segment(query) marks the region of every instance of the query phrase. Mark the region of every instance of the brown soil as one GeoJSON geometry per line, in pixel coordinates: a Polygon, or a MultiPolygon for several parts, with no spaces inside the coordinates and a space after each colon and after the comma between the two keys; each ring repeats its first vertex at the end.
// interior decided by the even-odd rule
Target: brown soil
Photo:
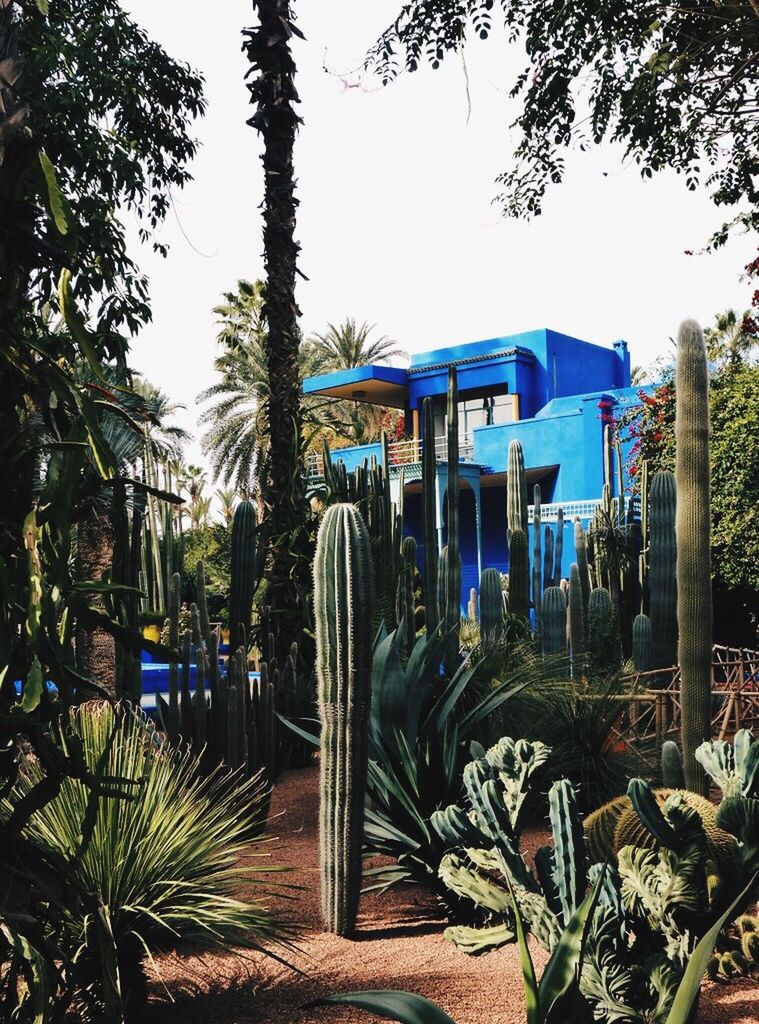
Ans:
{"type": "MultiPolygon", "coordinates": [[[[320,922],[317,829],[317,769],[312,767],[287,773],[276,786],[272,805],[278,839],[271,849],[272,861],[292,869],[286,881],[301,887],[290,899],[275,898],[276,909],[296,922],[301,932],[297,952],[288,956],[302,975],[262,955],[176,954],[159,960],[160,979],[153,982],[151,1004],[143,1024],[300,1024],[335,1021],[368,1024],[377,1019],[351,1008],[305,1006],[308,1002],[330,993],[379,988],[408,989],[437,1001],[458,1024],[525,1024],[522,981],[516,946],[511,945],[481,958],[468,958],[442,937],[445,926],[428,894],[414,887],[397,888],[382,895],[368,894],[363,897],[357,939],[347,940],[323,933],[320,922]]],[[[755,1024],[759,1018],[759,988],[752,983],[705,984],[698,1024],[755,1024]]],[[[522,839],[529,852],[545,841],[545,835],[536,829],[522,839]]],[[[544,952],[530,939],[534,960],[539,968],[546,961],[544,952]]]]}

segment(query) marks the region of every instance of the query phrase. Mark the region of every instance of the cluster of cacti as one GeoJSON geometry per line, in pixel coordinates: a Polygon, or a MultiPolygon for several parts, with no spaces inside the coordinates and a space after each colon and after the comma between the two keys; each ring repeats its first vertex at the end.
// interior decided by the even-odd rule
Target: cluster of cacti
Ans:
{"type": "Polygon", "coordinates": [[[713,980],[729,980],[735,978],[749,978],[759,982],[759,917],[751,914],[744,914],[737,918],[733,925],[720,936],[708,968],[708,975],[713,980]]]}
{"type": "Polygon", "coordinates": [[[314,567],[314,605],[317,646],[318,703],[321,726],[320,795],[320,850],[322,911],[326,930],[343,936],[353,932],[359,902],[365,793],[368,756],[368,727],[370,710],[372,649],[371,610],[374,588],[369,536],[360,514],[352,504],[341,503],[328,508],[319,530],[314,567]]]}
{"type": "MultiPolygon", "coordinates": [[[[514,939],[513,894],[522,921],[549,952],[553,950],[591,888],[597,894],[597,906],[587,929],[579,989],[594,1018],[604,1024],[636,1019],[645,1011],[647,1020],[661,1024],[668,1018],[679,982],[697,941],[728,912],[740,913],[737,895],[744,893],[758,845],[755,812],[759,767],[759,743],[740,733],[735,746],[703,744],[697,756],[724,790],[714,826],[705,819],[707,800],[683,792],[656,793],[642,780],[631,781],[627,797],[617,799],[583,825],[576,793],[566,779],[554,783],[549,792],[549,817],[554,846],[538,850],[533,871],[519,850],[522,810],[533,776],[550,754],[543,744],[505,738],[463,769],[466,802],[434,813],[430,822],[448,850],[441,863],[440,878],[463,900],[472,901],[474,925],[456,925],[445,932],[465,953],[484,953],[514,939]],[[716,885],[711,876],[715,832],[725,827],[733,854],[750,841],[742,821],[753,823],[752,856],[734,857],[732,871],[716,885]],[[622,845],[614,864],[608,852],[628,816],[636,818],[641,845],[622,845]]],[[[753,950],[755,939],[745,939],[753,950]]]]}
{"type": "Polygon", "coordinates": [[[678,333],[676,372],[676,416],[675,421],[677,506],[676,510],[677,574],[678,663],[681,674],[682,743],[686,781],[693,791],[708,793],[708,782],[695,757],[696,748],[711,736],[712,594],[711,587],[709,436],[710,432],[708,367],[703,332],[695,321],[684,321],[678,333]]]}

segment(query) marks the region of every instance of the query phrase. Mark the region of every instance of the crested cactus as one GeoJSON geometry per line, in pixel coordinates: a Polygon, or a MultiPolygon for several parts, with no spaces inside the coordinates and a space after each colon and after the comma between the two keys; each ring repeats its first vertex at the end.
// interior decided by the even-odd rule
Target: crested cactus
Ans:
{"type": "Polygon", "coordinates": [[[525,532],[521,529],[515,529],[511,531],[509,542],[509,588],[508,593],[510,612],[526,619],[529,614],[529,574],[527,541],[525,532]]]}
{"type": "Polygon", "coordinates": [[[480,632],[483,643],[488,646],[495,646],[503,636],[504,614],[503,595],[501,583],[501,576],[497,569],[489,568],[483,571],[480,580],[480,632]]]}
{"type": "Polygon", "coordinates": [[[634,618],[632,632],[632,655],[635,672],[647,672],[652,668],[653,652],[651,622],[648,616],[644,614],[639,614],[634,618]]]}
{"type": "Polygon", "coordinates": [[[685,789],[685,781],[681,755],[678,746],[674,741],[667,740],[662,744],[661,757],[661,772],[663,787],[673,789],[685,789]]]}
{"type": "Polygon", "coordinates": [[[541,638],[543,655],[554,655],[565,651],[566,645],[566,624],[567,604],[565,594],[561,588],[552,586],[545,589],[542,596],[541,617],[541,638]]]}
{"type": "Polygon", "coordinates": [[[584,625],[582,589],[579,569],[577,563],[571,563],[568,587],[568,630],[572,672],[573,678],[578,679],[582,676],[584,665],[584,637],[585,629],[584,625]]]}
{"type": "Polygon", "coordinates": [[[249,501],[240,501],[235,510],[232,527],[231,542],[231,572],[229,602],[230,624],[230,650],[236,651],[238,647],[246,642],[246,634],[250,624],[256,576],[256,519],[254,505],[249,501]]]}
{"type": "Polygon", "coordinates": [[[652,663],[651,668],[663,669],[677,664],[677,591],[676,574],[677,552],[675,532],[676,496],[675,477],[668,471],[659,471],[654,475],[650,491],[648,581],[648,601],[651,632],[652,663]]]}
{"type": "Polygon", "coordinates": [[[695,321],[689,320],[682,324],[678,333],[676,372],[676,416],[675,421],[677,506],[676,511],[678,615],[678,662],[681,674],[682,741],[685,776],[689,788],[704,795],[708,794],[708,779],[695,757],[696,748],[711,736],[712,593],[711,589],[709,421],[709,386],[706,354],[702,330],[695,321]]]}
{"type": "Polygon", "coordinates": [[[449,367],[448,378],[447,413],[447,461],[448,475],[447,494],[448,530],[447,535],[448,561],[447,602],[444,612],[446,631],[447,660],[449,671],[453,672],[457,663],[460,644],[459,640],[461,593],[461,564],[459,540],[459,451],[457,375],[455,367],[449,367]]]}
{"type": "Polygon", "coordinates": [[[439,612],[437,596],[438,556],[436,479],[437,475],[435,440],[434,410],[431,398],[425,398],[423,402],[423,423],[424,437],[422,453],[422,491],[424,538],[424,588],[425,618],[427,634],[431,635],[439,624],[439,612]]]}
{"type": "Polygon", "coordinates": [[[517,439],[509,442],[507,470],[507,525],[509,536],[516,530],[522,530],[527,537],[528,529],[528,501],[526,477],[523,450],[521,444],[517,439]]]}
{"type": "Polygon", "coordinates": [[[360,892],[364,802],[368,756],[368,727],[371,693],[372,640],[371,623],[373,576],[369,537],[361,517],[353,505],[339,504],[327,509],[319,530],[314,566],[314,607],[317,647],[318,704],[321,727],[320,800],[320,844],[322,911],[326,930],[346,937],[354,930],[360,892]]]}

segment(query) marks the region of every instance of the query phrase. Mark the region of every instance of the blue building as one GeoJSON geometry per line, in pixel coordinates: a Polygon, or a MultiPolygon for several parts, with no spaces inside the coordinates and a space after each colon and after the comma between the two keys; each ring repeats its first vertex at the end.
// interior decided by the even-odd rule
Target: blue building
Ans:
{"type": "MultiPolygon", "coordinates": [[[[450,365],[457,368],[459,397],[462,600],[478,582],[480,569],[489,566],[508,571],[506,524],[506,476],[509,441],[518,438],[523,448],[530,497],[535,483],[541,486],[542,522],[555,524],[559,508],[563,508],[565,527],[562,569],[564,576],[574,558],[573,521],[577,517],[587,523],[599,501],[604,483],[604,424],[602,415],[638,402],[637,389],[631,387],[629,352],[625,341],[615,341],[610,348],[592,344],[546,328],[413,355],[409,368],[375,365],[311,377],[304,381],[303,392],[404,410],[407,437],[390,445],[391,481],[404,486],[403,503],[406,532],[421,537],[421,448],[430,441],[421,434],[422,399],[431,397],[435,413],[435,444],[438,455],[438,519],[440,544],[445,543],[446,429],[447,376],[450,365]]],[[[341,449],[332,454],[351,470],[365,459],[383,459],[380,443],[341,449]]],[[[319,459],[312,459],[310,474],[319,475],[319,459]]],[[[620,481],[611,482],[618,494],[620,481]]]]}

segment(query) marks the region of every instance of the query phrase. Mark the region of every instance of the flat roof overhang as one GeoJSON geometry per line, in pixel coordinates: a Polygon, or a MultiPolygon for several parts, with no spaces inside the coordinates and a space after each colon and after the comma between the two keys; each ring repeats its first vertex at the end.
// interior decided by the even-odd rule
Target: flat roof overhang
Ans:
{"type": "Polygon", "coordinates": [[[378,365],[369,365],[306,378],[303,382],[303,395],[322,395],[344,400],[365,402],[372,404],[404,409],[408,403],[408,390],[407,371],[402,368],[378,365]]]}

